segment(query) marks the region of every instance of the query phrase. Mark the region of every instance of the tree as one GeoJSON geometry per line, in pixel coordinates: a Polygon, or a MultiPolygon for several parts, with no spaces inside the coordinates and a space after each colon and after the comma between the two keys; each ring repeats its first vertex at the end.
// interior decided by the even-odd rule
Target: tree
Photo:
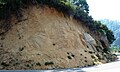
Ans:
{"type": "Polygon", "coordinates": [[[84,10],[84,12],[89,13],[89,6],[86,1],[87,0],[72,0],[72,3],[77,6],[84,10]]]}

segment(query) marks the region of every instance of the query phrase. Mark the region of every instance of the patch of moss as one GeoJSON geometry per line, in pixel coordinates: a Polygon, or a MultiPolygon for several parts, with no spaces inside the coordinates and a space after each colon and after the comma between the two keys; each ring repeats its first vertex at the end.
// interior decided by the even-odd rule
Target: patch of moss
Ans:
{"type": "Polygon", "coordinates": [[[8,66],[10,65],[4,62],[2,62],[1,65],[4,66],[8,66]]]}
{"type": "Polygon", "coordinates": [[[35,64],[38,66],[42,66],[41,65],[39,62],[35,64]]]}
{"type": "Polygon", "coordinates": [[[45,62],[45,65],[51,65],[55,64],[51,61],[52,62],[45,62]]]}

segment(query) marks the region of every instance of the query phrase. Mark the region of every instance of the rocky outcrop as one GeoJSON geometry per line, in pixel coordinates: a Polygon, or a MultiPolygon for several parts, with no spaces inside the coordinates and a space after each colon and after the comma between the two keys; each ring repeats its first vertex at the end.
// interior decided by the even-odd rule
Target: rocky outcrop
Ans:
{"type": "Polygon", "coordinates": [[[90,34],[86,33],[84,33],[85,41],[91,44],[92,44],[96,45],[96,41],[94,39],[90,34]]]}
{"type": "Polygon", "coordinates": [[[10,29],[5,33],[1,35],[0,36],[0,69],[45,69],[64,68],[79,67],[88,66],[92,65],[99,64],[103,61],[106,62],[108,62],[108,58],[103,55],[102,56],[103,52],[107,57],[110,53],[104,52],[103,49],[104,49],[100,41],[93,36],[87,33],[89,30],[83,23],[74,19],[75,18],[65,16],[63,13],[57,11],[53,8],[45,7],[47,6],[43,7],[30,6],[28,9],[24,9],[22,10],[23,18],[22,16],[21,20],[18,20],[13,16],[10,21],[12,25],[12,28],[10,29]],[[100,59],[101,57],[101,61],[100,59]]]}

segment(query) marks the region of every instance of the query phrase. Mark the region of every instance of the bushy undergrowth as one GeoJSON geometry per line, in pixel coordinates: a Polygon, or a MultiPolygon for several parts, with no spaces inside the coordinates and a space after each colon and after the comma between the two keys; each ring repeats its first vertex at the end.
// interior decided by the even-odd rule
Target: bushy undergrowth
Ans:
{"type": "Polygon", "coordinates": [[[120,47],[118,46],[112,46],[110,49],[111,52],[119,52],[120,54],[120,47]]]}
{"type": "Polygon", "coordinates": [[[63,12],[65,15],[72,16],[76,19],[81,21],[85,23],[87,27],[88,26],[91,30],[96,31],[98,31],[103,34],[106,35],[110,43],[111,43],[115,40],[112,31],[109,30],[105,25],[101,24],[101,22],[94,21],[92,17],[90,16],[89,15],[89,7],[86,1],[87,0],[0,0],[0,19],[9,19],[11,14],[11,13],[15,14],[17,18],[21,17],[22,16],[21,13],[21,8],[27,7],[27,5],[35,4],[44,5],[48,5],[49,7],[53,7],[57,10],[63,12]]]}
{"type": "Polygon", "coordinates": [[[95,26],[96,29],[95,30],[99,32],[103,35],[106,35],[108,40],[111,45],[115,39],[115,38],[112,31],[108,29],[106,25],[101,23],[100,21],[94,21],[94,25],[92,26],[95,26]]]}

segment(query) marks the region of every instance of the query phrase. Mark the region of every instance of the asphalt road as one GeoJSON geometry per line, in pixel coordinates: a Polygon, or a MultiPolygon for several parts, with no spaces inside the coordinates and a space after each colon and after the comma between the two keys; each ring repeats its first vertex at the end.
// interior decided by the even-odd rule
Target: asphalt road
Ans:
{"type": "Polygon", "coordinates": [[[0,72],[120,72],[120,54],[117,54],[119,58],[117,61],[105,64],[97,65],[99,66],[94,66],[83,68],[73,68],[63,69],[49,70],[16,70],[18,71],[14,70],[5,71],[7,70],[1,70],[0,72]]]}

